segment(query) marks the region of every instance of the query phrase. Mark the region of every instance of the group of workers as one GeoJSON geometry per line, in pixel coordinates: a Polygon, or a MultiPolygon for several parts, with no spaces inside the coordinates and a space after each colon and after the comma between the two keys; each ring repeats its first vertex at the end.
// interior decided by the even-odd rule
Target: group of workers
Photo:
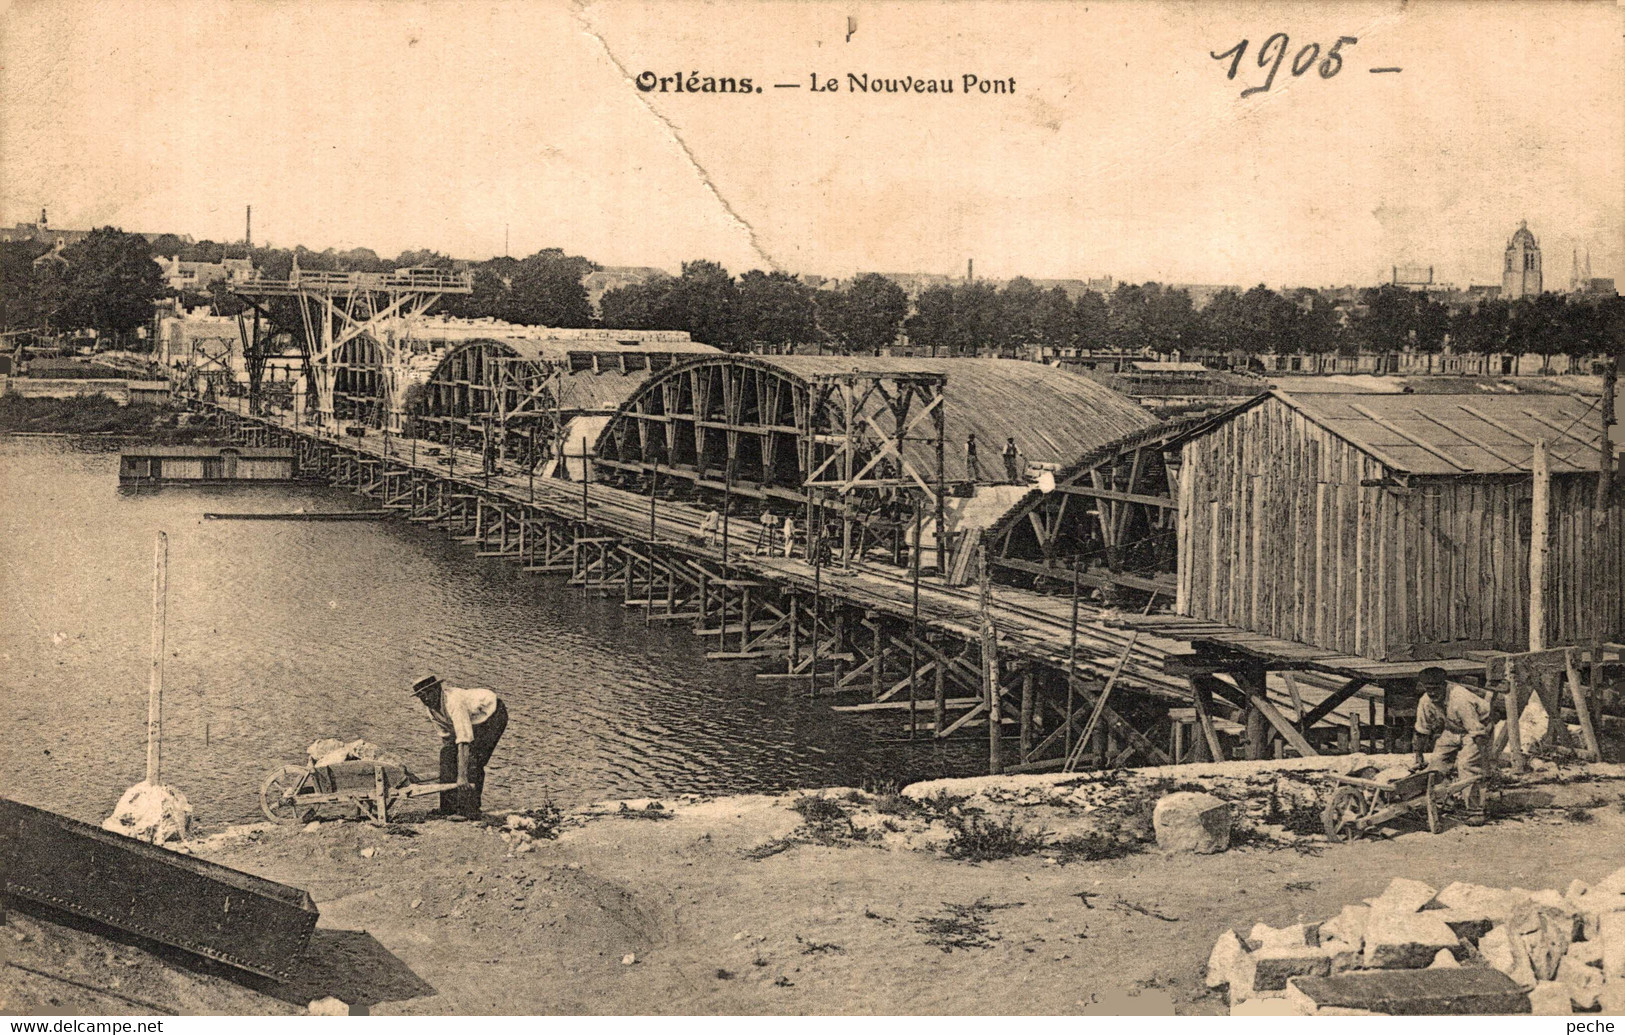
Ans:
{"type": "MultiPolygon", "coordinates": [[[[1482,825],[1485,817],[1485,780],[1494,726],[1492,711],[1493,697],[1489,692],[1448,680],[1444,669],[1430,666],[1418,673],[1415,696],[1396,695],[1390,702],[1391,720],[1412,720],[1414,767],[1473,782],[1464,789],[1468,825],[1482,825]]],[[[438,675],[425,675],[412,684],[410,691],[441,734],[440,782],[455,786],[441,795],[440,806],[433,815],[480,818],[486,767],[508,723],[508,708],[491,689],[448,686],[438,675]]],[[[761,542],[771,546],[778,522],[761,521],[761,542]]]]}
{"type": "MultiPolygon", "coordinates": [[[[798,537],[797,526],[793,516],[786,515],[782,518],[765,508],[760,514],[757,524],[757,537],[751,553],[755,555],[791,557],[798,537]]],[[[703,518],[697,532],[697,540],[707,546],[716,546],[720,535],[723,515],[713,507],[703,518]]]]}
{"type": "MultiPolygon", "coordinates": [[[[1020,452],[1013,437],[1008,437],[1002,451],[1002,455],[1005,471],[1005,479],[1008,484],[1021,484],[1023,480],[1020,459],[1020,452]]],[[[967,436],[965,444],[965,466],[967,479],[973,482],[982,481],[982,475],[975,432],[970,432],[967,436]]]]}

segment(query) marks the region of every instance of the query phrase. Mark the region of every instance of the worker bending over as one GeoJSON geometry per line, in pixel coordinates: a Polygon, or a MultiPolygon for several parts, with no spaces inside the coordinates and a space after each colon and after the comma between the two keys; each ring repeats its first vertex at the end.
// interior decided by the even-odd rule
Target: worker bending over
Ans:
{"type": "Polygon", "coordinates": [[[480,818],[485,769],[506,726],[508,717],[505,705],[490,689],[448,687],[437,675],[427,675],[413,683],[410,692],[424,707],[430,719],[441,730],[440,783],[456,783],[456,790],[443,792],[437,815],[458,815],[472,819],[480,818]]]}
{"type": "Polygon", "coordinates": [[[1413,759],[1417,768],[1425,767],[1448,777],[1453,764],[1457,778],[1476,780],[1464,792],[1468,825],[1479,826],[1484,824],[1485,781],[1491,731],[1491,701],[1488,695],[1481,695],[1465,685],[1448,681],[1443,669],[1429,666],[1419,674],[1417,682],[1421,695],[1417,705],[1413,759]],[[1435,742],[1431,758],[1423,760],[1423,743],[1430,739],[1435,742]]]}

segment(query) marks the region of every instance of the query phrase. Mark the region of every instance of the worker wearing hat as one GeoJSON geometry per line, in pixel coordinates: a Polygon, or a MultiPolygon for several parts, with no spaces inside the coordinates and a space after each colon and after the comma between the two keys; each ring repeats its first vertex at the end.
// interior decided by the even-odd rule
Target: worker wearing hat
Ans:
{"type": "Polygon", "coordinates": [[[1458,779],[1474,778],[1479,781],[1467,788],[1464,797],[1467,805],[1469,825],[1483,825],[1486,793],[1484,786],[1491,728],[1490,701],[1467,686],[1449,681],[1443,668],[1429,666],[1419,673],[1416,684],[1421,693],[1416,713],[1413,760],[1417,768],[1423,767],[1423,741],[1434,737],[1434,750],[1426,765],[1430,769],[1447,777],[1453,767],[1458,779]]]}
{"type": "Polygon", "coordinates": [[[483,688],[462,688],[445,685],[438,675],[425,675],[412,685],[410,692],[424,707],[429,717],[441,731],[440,783],[456,783],[456,789],[442,793],[438,815],[458,815],[472,819],[480,817],[485,768],[507,724],[507,707],[491,690],[483,688]]]}

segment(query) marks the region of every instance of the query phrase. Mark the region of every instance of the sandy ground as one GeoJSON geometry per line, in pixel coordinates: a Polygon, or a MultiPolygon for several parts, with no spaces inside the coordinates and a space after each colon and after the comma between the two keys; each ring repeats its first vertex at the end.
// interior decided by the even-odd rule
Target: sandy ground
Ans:
{"type": "MultiPolygon", "coordinates": [[[[669,800],[657,811],[633,801],[567,817],[558,837],[520,850],[497,829],[471,823],[419,820],[386,830],[350,820],[291,827],[236,828],[198,843],[198,855],[308,889],[322,910],[318,932],[295,980],[284,984],[243,977],[166,950],[116,940],[11,910],[0,943],[0,1012],[151,1014],[151,1003],[186,1014],[302,1013],[311,1000],[331,994],[373,1014],[924,1014],[1223,1013],[1223,997],[1206,993],[1201,975],[1211,945],[1223,928],[1324,919],[1404,875],[1441,887],[1452,880],[1537,889],[1599,878],[1625,864],[1625,769],[1614,765],[1545,772],[1509,797],[1508,813],[1482,829],[1451,823],[1439,836],[1410,828],[1341,845],[1313,837],[1251,842],[1216,856],[1163,856],[1155,848],[1105,861],[1063,860],[1055,850],[974,864],[945,857],[948,824],[898,799],[826,791],[850,817],[813,838],[789,796],[669,800]]],[[[1105,793],[1097,782],[1036,777],[952,782],[962,813],[979,808],[1055,837],[1103,819],[1130,840],[1141,834],[1129,813],[1086,804],[1105,793]]]]}

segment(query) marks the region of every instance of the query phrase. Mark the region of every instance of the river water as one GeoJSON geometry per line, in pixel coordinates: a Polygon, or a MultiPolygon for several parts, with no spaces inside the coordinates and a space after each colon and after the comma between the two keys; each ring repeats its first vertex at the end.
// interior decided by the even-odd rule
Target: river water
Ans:
{"type": "Polygon", "coordinates": [[[0,755],[0,794],[90,821],[103,819],[124,788],[144,778],[154,533],[170,537],[162,777],[187,795],[205,826],[256,818],[263,775],[280,764],[303,762],[305,746],[320,737],[364,738],[399,753],[422,779],[437,775],[438,734],[404,690],[418,674],[434,670],[454,685],[491,686],[508,702],[511,723],[487,773],[487,808],[523,807],[549,797],[561,804],[692,792],[727,793],[918,779],[975,772],[975,749],[897,745],[906,715],[838,715],[787,683],[755,681],[750,666],[705,660],[706,643],[683,627],[645,626],[640,612],[565,584],[561,576],[536,576],[448,541],[444,533],[401,521],[327,522],[205,521],[202,513],[360,508],[355,496],[318,485],[167,487],[135,493],[117,487],[117,448],[80,439],[0,437],[0,683],[9,722],[0,755]]]}

